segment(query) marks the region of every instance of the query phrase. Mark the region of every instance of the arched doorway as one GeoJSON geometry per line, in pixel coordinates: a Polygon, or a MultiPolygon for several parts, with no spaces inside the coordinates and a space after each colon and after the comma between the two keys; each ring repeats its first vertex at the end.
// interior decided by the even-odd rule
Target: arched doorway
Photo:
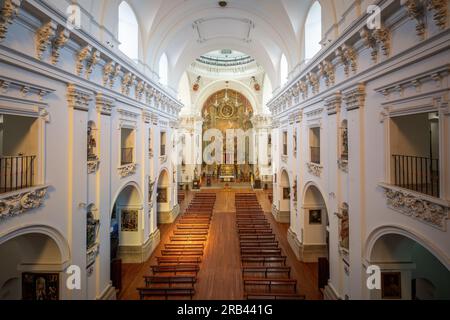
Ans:
{"type": "Polygon", "coordinates": [[[292,193],[290,179],[287,170],[282,170],[280,175],[279,192],[279,211],[276,217],[275,217],[278,222],[283,223],[290,223],[291,219],[291,197],[292,193]]]}
{"type": "Polygon", "coordinates": [[[304,193],[302,205],[304,221],[303,219],[302,242],[302,248],[301,253],[303,262],[318,262],[318,276],[319,288],[323,288],[328,284],[329,276],[329,224],[328,213],[324,198],[318,187],[313,184],[308,184],[304,193]]]}
{"type": "Polygon", "coordinates": [[[65,294],[63,272],[68,261],[68,249],[61,251],[60,244],[47,233],[40,233],[41,230],[45,231],[46,227],[36,227],[31,229],[26,228],[17,232],[12,236],[7,236],[3,237],[4,241],[0,240],[0,300],[59,300],[64,298],[65,294]]]}
{"type": "Polygon", "coordinates": [[[386,233],[377,238],[370,252],[370,264],[379,266],[381,273],[381,290],[371,290],[368,296],[372,299],[401,299],[406,300],[415,299],[419,300],[436,299],[450,299],[450,270],[440,262],[440,260],[430,251],[417,241],[409,237],[405,234],[391,233],[386,233]]]}
{"type": "Polygon", "coordinates": [[[161,224],[170,223],[174,220],[171,213],[170,202],[171,195],[170,184],[170,180],[169,175],[166,169],[161,171],[158,179],[157,190],[157,221],[158,225],[161,224]]]}
{"type": "Polygon", "coordinates": [[[110,229],[110,248],[111,270],[111,279],[115,288],[121,290],[121,262],[131,262],[129,257],[126,252],[122,252],[121,247],[132,246],[139,246],[141,243],[142,224],[141,213],[143,206],[142,199],[137,187],[133,184],[129,184],[123,188],[117,197],[112,209],[110,229]]]}

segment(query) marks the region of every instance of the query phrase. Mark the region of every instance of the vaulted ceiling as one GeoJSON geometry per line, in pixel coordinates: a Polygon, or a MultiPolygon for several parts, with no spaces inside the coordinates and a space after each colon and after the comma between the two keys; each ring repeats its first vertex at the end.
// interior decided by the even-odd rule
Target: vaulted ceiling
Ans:
{"type": "MultiPolygon", "coordinates": [[[[313,0],[229,0],[227,7],[223,8],[214,0],[127,0],[136,13],[140,27],[141,53],[142,61],[154,70],[158,70],[159,59],[163,53],[167,54],[169,62],[169,85],[175,88],[188,65],[201,55],[214,50],[231,49],[243,52],[252,56],[262,65],[273,83],[280,83],[278,72],[281,54],[285,53],[291,69],[300,63],[302,55],[302,32],[305,19],[313,0]]],[[[98,10],[101,24],[114,28],[117,24],[117,7],[122,0],[95,1],[93,11],[98,10]]],[[[336,21],[336,8],[346,7],[351,0],[336,0],[334,1],[321,1],[323,13],[324,29],[330,28],[336,21]]]]}

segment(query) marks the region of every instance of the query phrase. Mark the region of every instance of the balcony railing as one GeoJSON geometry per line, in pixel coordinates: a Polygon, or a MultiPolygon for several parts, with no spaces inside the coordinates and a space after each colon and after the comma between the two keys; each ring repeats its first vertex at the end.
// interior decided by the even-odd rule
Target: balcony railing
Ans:
{"type": "Polygon", "coordinates": [[[433,159],[425,157],[402,155],[392,155],[394,168],[394,184],[399,187],[415,191],[439,198],[440,193],[439,186],[439,159],[433,159]]]}
{"type": "Polygon", "coordinates": [[[0,157],[0,193],[4,193],[17,190],[28,188],[34,186],[35,180],[34,173],[35,175],[35,166],[36,156],[32,155],[30,156],[14,156],[0,157]]]}
{"type": "Polygon", "coordinates": [[[121,153],[121,165],[125,165],[133,163],[133,148],[122,148],[121,153]]]}
{"type": "Polygon", "coordinates": [[[164,156],[166,153],[166,147],[163,143],[160,147],[160,156],[164,156]]]}
{"type": "Polygon", "coordinates": [[[313,163],[320,164],[320,147],[310,147],[311,153],[311,162],[313,163]]]}

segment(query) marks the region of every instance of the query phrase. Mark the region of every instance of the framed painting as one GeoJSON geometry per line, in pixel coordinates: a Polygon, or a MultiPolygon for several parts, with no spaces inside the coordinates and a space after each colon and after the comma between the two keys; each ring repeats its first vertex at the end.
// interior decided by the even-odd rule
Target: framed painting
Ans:
{"type": "Polygon", "coordinates": [[[290,199],[290,189],[288,186],[287,188],[283,188],[283,199],[290,199]]]}
{"type": "Polygon", "coordinates": [[[400,299],[402,298],[401,287],[401,272],[382,272],[381,277],[381,293],[382,299],[400,299]]]}
{"type": "Polygon", "coordinates": [[[160,203],[166,203],[167,201],[167,188],[158,188],[157,193],[157,202],[160,203]]]}
{"type": "Polygon", "coordinates": [[[322,224],[322,210],[320,209],[316,209],[312,210],[309,210],[309,224],[322,224]]]}
{"type": "Polygon", "coordinates": [[[138,231],[138,210],[132,209],[122,209],[121,214],[121,231],[138,231]]]}
{"type": "Polygon", "coordinates": [[[27,272],[22,274],[22,300],[59,300],[59,273],[31,273],[27,272]]]}

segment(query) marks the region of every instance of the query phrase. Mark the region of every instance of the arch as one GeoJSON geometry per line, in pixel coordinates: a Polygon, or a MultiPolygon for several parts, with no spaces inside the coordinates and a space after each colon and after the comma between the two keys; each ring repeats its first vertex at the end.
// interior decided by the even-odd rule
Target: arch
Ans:
{"type": "Polygon", "coordinates": [[[365,242],[364,251],[364,257],[365,261],[370,262],[373,249],[378,239],[385,235],[391,234],[395,234],[403,236],[409,238],[422,246],[435,256],[446,268],[450,270],[450,257],[443,251],[436,246],[433,241],[428,240],[426,237],[406,227],[397,225],[384,225],[378,227],[371,231],[365,242]]]}
{"type": "Polygon", "coordinates": [[[133,61],[137,61],[139,58],[139,25],[136,14],[130,5],[127,1],[122,1],[118,7],[118,31],[119,49],[133,61]]]}
{"type": "MultiPolygon", "coordinates": [[[[134,181],[128,181],[130,182],[125,182],[118,190],[115,195],[112,199],[114,199],[111,207],[112,208],[113,208],[119,196],[126,188],[131,186],[136,190],[139,195],[140,200],[144,199],[142,191],[138,183],[134,181]]],[[[111,209],[111,213],[112,213],[112,209],[111,209]]]]}
{"type": "Polygon", "coordinates": [[[388,226],[378,228],[371,234],[366,247],[367,264],[375,264],[379,266],[382,272],[381,283],[381,290],[370,291],[369,295],[373,299],[387,299],[391,298],[404,299],[416,299],[418,290],[420,295],[430,298],[430,294],[429,290],[431,290],[431,297],[438,299],[450,299],[450,269],[440,258],[439,254],[434,250],[430,250],[428,243],[423,241],[423,237],[419,236],[410,230],[397,226],[388,226]],[[383,288],[384,284],[389,286],[389,291],[383,288]]]}
{"type": "Polygon", "coordinates": [[[304,59],[306,63],[311,59],[321,50],[322,30],[322,9],[321,5],[319,1],[315,1],[309,9],[307,17],[305,21],[304,36],[304,59]]]}
{"type": "MultiPolygon", "coordinates": [[[[37,279],[36,273],[44,273],[43,270],[47,273],[54,273],[60,275],[58,278],[51,280],[58,287],[61,279],[61,273],[69,266],[70,252],[68,244],[66,240],[59,231],[52,227],[44,225],[31,225],[18,228],[1,237],[0,238],[0,261],[2,261],[0,268],[0,299],[19,299],[23,298],[27,299],[28,294],[33,295],[31,287],[26,293],[22,291],[24,284],[21,280],[25,273],[29,273],[26,278],[32,277],[30,285],[37,279]]],[[[64,288],[60,288],[58,296],[55,292],[46,291],[42,299],[60,299],[64,294],[64,288]],[[53,294],[49,298],[47,294],[53,294]]]]}
{"type": "Polygon", "coordinates": [[[62,264],[67,265],[71,258],[71,253],[69,245],[67,240],[60,231],[55,228],[51,226],[45,225],[31,225],[27,226],[21,226],[11,230],[6,233],[5,235],[0,237],[0,245],[10,240],[23,235],[32,234],[42,234],[47,236],[55,242],[59,249],[61,256],[61,260],[62,264]]]}
{"type": "MultiPolygon", "coordinates": [[[[195,112],[200,113],[205,103],[210,97],[214,93],[224,88],[224,80],[215,80],[210,83],[201,90],[194,104],[195,108],[195,112]]],[[[240,92],[248,100],[251,105],[254,112],[258,113],[254,107],[258,105],[257,98],[254,92],[246,85],[240,81],[232,79],[228,80],[228,88],[240,92]]]]}
{"type": "Polygon", "coordinates": [[[283,54],[282,53],[280,60],[279,77],[280,75],[280,87],[282,87],[288,82],[289,68],[288,62],[286,56],[283,54]]]}

